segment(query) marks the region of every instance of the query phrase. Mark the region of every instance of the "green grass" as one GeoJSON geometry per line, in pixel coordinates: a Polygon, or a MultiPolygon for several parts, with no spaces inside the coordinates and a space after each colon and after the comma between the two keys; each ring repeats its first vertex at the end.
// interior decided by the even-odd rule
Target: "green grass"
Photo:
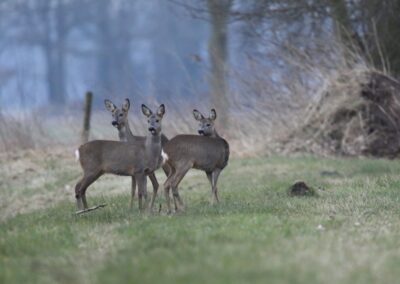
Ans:
{"type": "MultiPolygon", "coordinates": [[[[97,182],[88,192],[89,204],[108,203],[107,207],[82,216],[75,216],[72,189],[69,196],[28,212],[7,217],[0,224],[0,283],[296,283],[396,283],[400,277],[400,162],[381,160],[326,159],[306,156],[293,158],[274,157],[270,158],[232,160],[221,176],[219,184],[221,203],[213,206],[209,204],[210,190],[205,174],[194,171],[182,181],[180,192],[187,207],[186,212],[170,216],[139,214],[137,209],[129,210],[129,179],[108,177],[97,182]],[[318,190],[318,197],[288,197],[287,188],[297,180],[302,180],[318,190]],[[338,176],[321,175],[322,171],[339,172],[338,176]],[[121,187],[116,193],[107,193],[107,189],[121,187]]],[[[24,187],[22,181],[8,182],[0,190],[0,194],[6,196],[18,194],[35,197],[35,192],[49,193],[66,184],[72,185],[79,174],[79,167],[53,158],[44,168],[48,178],[41,184],[24,187]]],[[[164,203],[161,190],[157,202],[164,203]]]]}

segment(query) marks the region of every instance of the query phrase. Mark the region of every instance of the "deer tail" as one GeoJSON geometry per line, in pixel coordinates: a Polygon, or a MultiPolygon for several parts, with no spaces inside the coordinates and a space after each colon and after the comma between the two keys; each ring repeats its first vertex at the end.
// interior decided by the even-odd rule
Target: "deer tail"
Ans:
{"type": "Polygon", "coordinates": [[[75,157],[76,161],[79,161],[80,157],[79,151],[77,148],[75,151],[75,157]]]}

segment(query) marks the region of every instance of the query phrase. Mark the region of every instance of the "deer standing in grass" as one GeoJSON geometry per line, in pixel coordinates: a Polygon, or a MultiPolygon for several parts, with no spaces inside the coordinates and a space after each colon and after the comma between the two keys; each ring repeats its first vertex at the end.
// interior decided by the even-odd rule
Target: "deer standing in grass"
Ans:
{"type": "MultiPolygon", "coordinates": [[[[104,101],[106,109],[111,112],[112,116],[112,124],[118,131],[120,141],[125,142],[131,143],[142,142],[147,138],[143,136],[137,136],[132,133],[129,125],[128,114],[130,107],[130,102],[128,98],[126,98],[123,103],[121,109],[117,108],[113,102],[107,99],[104,101]]],[[[131,191],[131,197],[130,206],[132,209],[134,200],[136,187],[136,180],[134,176],[132,176],[131,191]]],[[[152,174],[149,174],[149,178],[153,186],[153,191],[158,192],[159,184],[153,172],[152,174]]],[[[168,142],[168,138],[163,134],[161,134],[161,144],[164,145],[168,142]]],[[[168,169],[165,165],[163,168],[168,177],[168,169]]]]}
{"type": "Polygon", "coordinates": [[[170,168],[170,172],[167,179],[164,184],[164,192],[169,213],[171,212],[170,201],[170,197],[169,192],[172,187],[172,191],[176,210],[185,209],[178,192],[178,186],[181,181],[188,171],[192,168],[201,170],[205,172],[212,188],[212,202],[219,202],[217,184],[218,178],[221,172],[227,165],[229,157],[229,146],[226,140],[219,136],[213,125],[217,116],[216,112],[213,108],[209,117],[205,118],[198,110],[193,111],[194,118],[199,122],[199,128],[198,133],[201,135],[178,135],[171,139],[163,148],[163,160],[170,168]]]}
{"type": "Polygon", "coordinates": [[[147,203],[146,176],[154,174],[154,171],[160,167],[162,162],[161,153],[162,149],[161,142],[161,122],[165,112],[165,106],[161,104],[155,114],[146,106],[142,104],[142,112],[148,119],[148,135],[142,140],[129,143],[116,141],[99,140],[91,141],[81,146],[76,152],[83,170],[84,176],[77,184],[75,188],[75,194],[78,210],[87,209],[88,207],[86,199],[86,191],[89,186],[101,176],[106,173],[134,177],[138,185],[139,201],[139,210],[143,210],[143,205],[142,198],[145,197],[145,207],[147,207],[147,203]]]}

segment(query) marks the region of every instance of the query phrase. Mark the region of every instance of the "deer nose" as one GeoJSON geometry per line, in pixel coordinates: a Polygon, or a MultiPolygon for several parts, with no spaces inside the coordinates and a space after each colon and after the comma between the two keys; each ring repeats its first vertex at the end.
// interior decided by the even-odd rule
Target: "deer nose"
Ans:
{"type": "Polygon", "coordinates": [[[198,132],[200,135],[204,135],[204,131],[202,130],[198,130],[198,132]]]}
{"type": "Polygon", "coordinates": [[[151,132],[155,132],[155,128],[154,127],[150,127],[147,129],[151,132]]]}
{"type": "Polygon", "coordinates": [[[117,121],[112,121],[111,125],[112,124],[114,126],[118,125],[117,121]]]}

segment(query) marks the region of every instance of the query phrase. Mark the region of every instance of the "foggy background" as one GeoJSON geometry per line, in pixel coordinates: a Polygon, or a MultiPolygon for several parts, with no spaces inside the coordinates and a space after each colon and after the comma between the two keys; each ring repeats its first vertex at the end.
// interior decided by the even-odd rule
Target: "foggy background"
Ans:
{"type": "MultiPolygon", "coordinates": [[[[103,98],[110,98],[119,104],[128,96],[136,107],[144,102],[166,103],[172,125],[183,122],[179,128],[175,126],[171,133],[195,131],[190,111],[195,106],[206,112],[213,106],[217,109],[219,130],[230,138],[241,140],[246,137],[251,147],[273,135],[280,134],[297,122],[308,105],[318,98],[329,79],[341,72],[357,68],[376,69],[396,77],[400,71],[400,43],[397,39],[400,34],[399,1],[357,0],[283,0],[202,0],[198,1],[164,0],[0,0],[0,103],[3,143],[10,145],[15,143],[6,142],[11,130],[25,128],[27,119],[43,132],[40,136],[62,126],[58,123],[44,126],[42,118],[52,113],[53,120],[68,121],[68,127],[72,129],[71,135],[79,131],[83,99],[86,91],[93,91],[95,108],[105,116],[94,121],[94,129],[110,128],[108,115],[103,106],[103,98]],[[18,124],[10,125],[9,119],[18,124]],[[69,116],[76,109],[76,114],[69,116]],[[21,120],[21,112],[25,121],[21,120]]],[[[131,120],[139,120],[136,108],[131,114],[131,120]]],[[[21,132],[25,140],[32,126],[21,132]]],[[[133,128],[140,132],[140,124],[133,128]]],[[[104,136],[96,133],[93,138],[104,136]]],[[[50,136],[54,141],[58,135],[50,136]]]]}

